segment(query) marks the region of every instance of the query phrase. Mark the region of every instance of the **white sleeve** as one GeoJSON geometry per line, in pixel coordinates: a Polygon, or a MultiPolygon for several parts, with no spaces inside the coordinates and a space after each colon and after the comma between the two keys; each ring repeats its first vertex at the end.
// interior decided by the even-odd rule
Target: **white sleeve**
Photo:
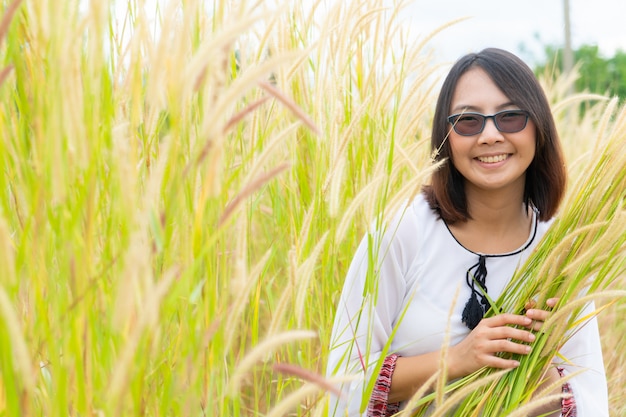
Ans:
{"type": "Polygon", "coordinates": [[[343,395],[340,399],[331,394],[329,409],[329,416],[354,416],[365,415],[369,398],[364,396],[367,386],[374,383],[378,375],[378,361],[391,354],[385,347],[390,339],[398,312],[402,310],[402,304],[405,293],[405,283],[404,276],[407,248],[402,245],[397,235],[407,231],[399,232],[400,219],[395,219],[382,235],[366,235],[359,246],[349,268],[337,308],[331,339],[327,370],[327,376],[343,376],[348,375],[354,380],[339,385],[343,395]]]}
{"type": "MultiPolygon", "coordinates": [[[[565,374],[585,370],[569,380],[572,392],[576,405],[578,417],[609,417],[607,384],[597,320],[595,315],[577,327],[569,340],[565,343],[560,352],[566,362],[563,366],[565,374]]],[[[585,317],[592,314],[596,306],[590,302],[578,317],[585,317]]]]}

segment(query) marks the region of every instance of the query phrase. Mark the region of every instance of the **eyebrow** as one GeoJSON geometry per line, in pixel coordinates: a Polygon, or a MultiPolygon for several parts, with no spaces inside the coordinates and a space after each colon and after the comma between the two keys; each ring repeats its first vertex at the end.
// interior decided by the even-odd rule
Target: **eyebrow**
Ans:
{"type": "MultiPolygon", "coordinates": [[[[481,110],[479,107],[471,105],[462,104],[454,107],[451,111],[452,114],[467,112],[479,112],[479,114],[481,110]]],[[[512,106],[519,107],[515,103],[511,102],[507,102],[502,104],[501,104],[496,107],[496,112],[507,108],[512,106]]]]}

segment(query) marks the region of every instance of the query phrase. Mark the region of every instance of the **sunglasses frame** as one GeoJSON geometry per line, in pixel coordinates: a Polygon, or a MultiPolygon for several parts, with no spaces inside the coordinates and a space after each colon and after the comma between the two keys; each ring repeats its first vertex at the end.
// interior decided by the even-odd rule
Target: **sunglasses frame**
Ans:
{"type": "Polygon", "coordinates": [[[452,127],[456,133],[462,136],[473,136],[482,133],[486,124],[488,118],[493,119],[495,127],[497,128],[497,130],[503,133],[516,133],[521,131],[525,129],[527,125],[529,117],[529,112],[525,110],[519,110],[505,110],[489,115],[485,115],[480,113],[474,112],[466,112],[454,114],[447,117],[447,121],[452,125],[452,127]],[[525,120],[522,127],[519,130],[509,131],[501,129],[497,121],[496,117],[506,113],[521,113],[525,115],[525,120]],[[456,126],[458,122],[458,118],[464,116],[479,116],[483,118],[482,125],[479,130],[475,133],[468,134],[457,131],[456,126]]]}

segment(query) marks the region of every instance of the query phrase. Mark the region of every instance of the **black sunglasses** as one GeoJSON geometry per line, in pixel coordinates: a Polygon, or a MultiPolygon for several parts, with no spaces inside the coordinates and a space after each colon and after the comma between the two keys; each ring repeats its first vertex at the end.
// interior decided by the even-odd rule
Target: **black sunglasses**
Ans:
{"type": "Polygon", "coordinates": [[[529,116],[528,112],[524,110],[504,110],[491,115],[485,115],[478,113],[468,112],[451,115],[447,119],[457,134],[464,136],[470,136],[478,134],[482,132],[485,126],[487,119],[492,118],[496,127],[500,132],[507,133],[515,133],[521,131],[526,127],[529,116]]]}

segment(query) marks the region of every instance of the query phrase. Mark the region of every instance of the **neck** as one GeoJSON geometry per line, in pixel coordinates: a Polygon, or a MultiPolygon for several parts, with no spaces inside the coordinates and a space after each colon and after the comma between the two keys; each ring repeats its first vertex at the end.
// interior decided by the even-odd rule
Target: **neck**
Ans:
{"type": "Polygon", "coordinates": [[[523,200],[523,191],[515,193],[507,192],[476,192],[466,189],[468,208],[471,219],[466,222],[458,222],[451,225],[450,229],[458,241],[467,248],[475,252],[492,254],[509,252],[517,249],[528,239],[532,226],[532,212],[525,207],[523,200]]]}
{"type": "Polygon", "coordinates": [[[492,233],[497,232],[506,233],[512,228],[528,224],[529,212],[522,200],[485,200],[475,201],[468,205],[468,207],[471,218],[468,222],[480,226],[481,229],[492,233]]]}
{"type": "Polygon", "coordinates": [[[506,190],[489,191],[466,187],[466,194],[468,211],[471,218],[470,222],[477,224],[484,230],[507,232],[512,226],[528,223],[529,212],[525,206],[523,198],[524,192],[523,183],[519,186],[506,190]]]}

